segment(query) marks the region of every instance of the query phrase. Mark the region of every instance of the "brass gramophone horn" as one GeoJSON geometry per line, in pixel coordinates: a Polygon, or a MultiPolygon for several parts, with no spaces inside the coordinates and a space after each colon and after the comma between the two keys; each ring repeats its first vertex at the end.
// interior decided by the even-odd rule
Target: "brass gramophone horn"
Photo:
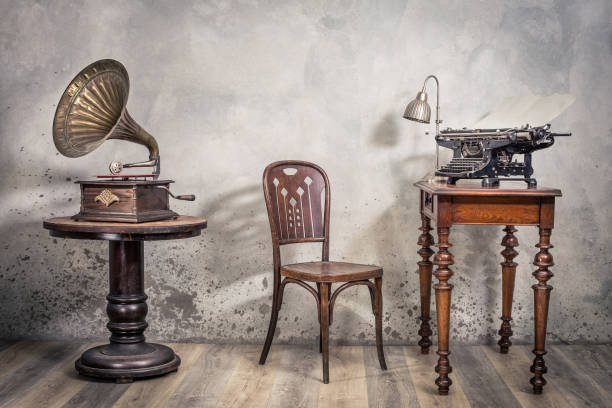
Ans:
{"type": "Polygon", "coordinates": [[[55,145],[59,152],[68,157],[80,157],[96,149],[107,139],[122,139],[146,146],[149,151],[149,161],[122,165],[119,161],[111,163],[110,169],[113,174],[119,173],[123,167],[155,167],[153,172],[155,180],[159,176],[160,166],[159,149],[156,140],[133,120],[126,108],[129,90],[129,79],[126,69],[120,62],[110,59],[104,59],[95,62],[83,69],[70,83],[64,92],[58,104],[53,121],[53,137],[55,145]]]}

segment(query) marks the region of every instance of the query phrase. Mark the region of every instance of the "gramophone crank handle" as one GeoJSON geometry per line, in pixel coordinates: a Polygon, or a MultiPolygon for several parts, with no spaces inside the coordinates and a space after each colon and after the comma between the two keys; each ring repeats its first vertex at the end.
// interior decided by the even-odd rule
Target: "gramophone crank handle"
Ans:
{"type": "Polygon", "coordinates": [[[170,188],[168,188],[164,186],[157,186],[154,188],[158,188],[166,190],[171,197],[175,199],[187,201],[194,201],[195,199],[195,195],[191,194],[187,195],[176,195],[178,196],[173,195],[169,189],[170,188]]]}
{"type": "Polygon", "coordinates": [[[195,195],[191,194],[187,195],[183,195],[171,196],[174,198],[180,200],[190,201],[194,201],[195,199],[195,195]]]}

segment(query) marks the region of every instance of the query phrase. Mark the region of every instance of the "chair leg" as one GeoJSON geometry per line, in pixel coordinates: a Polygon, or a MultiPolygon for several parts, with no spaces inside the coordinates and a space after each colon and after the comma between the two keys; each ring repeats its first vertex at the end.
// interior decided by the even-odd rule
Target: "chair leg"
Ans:
{"type": "Polygon", "coordinates": [[[375,293],[371,286],[367,286],[368,288],[371,300],[371,304],[373,313],[376,314],[376,306],[375,293]]]}
{"type": "MultiPolygon", "coordinates": [[[[319,344],[319,352],[322,353],[322,332],[321,325],[320,325],[319,344]]],[[[321,291],[321,285],[320,283],[316,283],[317,287],[317,291],[320,295],[321,291]]],[[[319,315],[319,319],[320,320],[320,317],[319,315]]],[[[319,321],[319,323],[321,322],[319,321]]],[[[320,311],[319,312],[320,314],[320,311]]]]}
{"type": "Polygon", "coordinates": [[[331,284],[327,283],[321,283],[320,288],[320,310],[321,320],[320,324],[321,330],[321,337],[323,372],[323,380],[324,384],[329,384],[329,349],[328,345],[329,331],[329,293],[331,284]]]}
{"type": "Polygon", "coordinates": [[[271,316],[268,330],[266,338],[263,349],[260,356],[259,364],[261,365],[265,364],[267,356],[271,346],[277,324],[278,314],[282,300],[282,295],[281,290],[280,279],[276,280],[275,278],[273,293],[272,312],[271,316]]]}
{"type": "Polygon", "coordinates": [[[376,293],[374,297],[375,299],[375,312],[374,310],[375,318],[376,344],[379,362],[382,369],[387,371],[387,367],[384,355],[383,347],[382,330],[382,315],[383,307],[382,284],[382,277],[380,278],[375,278],[376,293]]]}

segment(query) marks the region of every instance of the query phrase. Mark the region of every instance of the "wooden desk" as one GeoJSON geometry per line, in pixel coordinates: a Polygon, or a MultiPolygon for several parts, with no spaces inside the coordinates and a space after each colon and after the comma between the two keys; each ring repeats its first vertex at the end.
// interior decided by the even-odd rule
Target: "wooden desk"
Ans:
{"type": "Polygon", "coordinates": [[[87,350],[74,364],[80,374],[88,376],[114,379],[118,382],[131,382],[133,378],[154,376],[178,370],[180,359],[171,348],[163,345],[145,342],[144,332],[148,325],[145,319],[147,312],[146,296],[144,292],[144,241],[178,239],[198,236],[208,223],[204,218],[180,216],[174,219],[142,223],[76,221],[68,217],[55,218],[44,220],[43,227],[50,230],[50,236],[65,238],[101,240],[109,240],[109,282],[110,290],[107,300],[108,328],[111,332],[110,343],[87,350]]]}
{"type": "Polygon", "coordinates": [[[543,377],[547,370],[543,357],[546,353],[545,342],[549,297],[552,287],[546,283],[553,275],[549,268],[554,262],[549,252],[551,231],[553,227],[555,198],[562,195],[559,189],[539,188],[532,189],[520,188],[484,188],[479,185],[448,186],[442,182],[427,181],[423,180],[414,185],[420,189],[421,233],[417,242],[421,247],[417,253],[423,258],[419,263],[421,306],[420,344],[422,353],[427,354],[431,345],[430,310],[431,285],[433,265],[437,267],[433,274],[439,282],[434,285],[438,331],[438,363],[434,370],[439,374],[435,382],[441,395],[447,395],[452,382],[449,376],[452,370],[449,361],[449,334],[451,293],[453,285],[448,282],[454,272],[448,267],[455,262],[448,249],[452,246],[449,242],[450,227],[456,224],[491,225],[505,225],[505,235],[500,244],[505,247],[501,253],[505,260],[502,264],[502,320],[499,344],[501,353],[506,353],[511,344],[511,310],[517,264],[512,260],[519,254],[513,249],[519,244],[514,234],[516,225],[529,225],[539,227],[539,243],[535,246],[540,249],[533,262],[538,269],[532,274],[538,282],[532,286],[534,293],[534,305],[535,357],[530,371],[535,375],[530,380],[534,393],[541,393],[546,381],[543,377]],[[435,221],[438,237],[437,252],[432,263],[429,259],[434,253],[430,248],[434,242],[431,232],[431,220],[435,221]]]}

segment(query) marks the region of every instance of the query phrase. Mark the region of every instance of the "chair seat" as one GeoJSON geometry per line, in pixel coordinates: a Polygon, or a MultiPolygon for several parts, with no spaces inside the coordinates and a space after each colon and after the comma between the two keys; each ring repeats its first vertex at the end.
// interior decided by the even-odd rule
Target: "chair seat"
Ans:
{"type": "Polygon", "coordinates": [[[304,281],[327,283],[336,282],[345,282],[382,277],[383,271],[380,266],[357,264],[342,262],[306,262],[281,266],[280,273],[283,276],[304,281]]]}

